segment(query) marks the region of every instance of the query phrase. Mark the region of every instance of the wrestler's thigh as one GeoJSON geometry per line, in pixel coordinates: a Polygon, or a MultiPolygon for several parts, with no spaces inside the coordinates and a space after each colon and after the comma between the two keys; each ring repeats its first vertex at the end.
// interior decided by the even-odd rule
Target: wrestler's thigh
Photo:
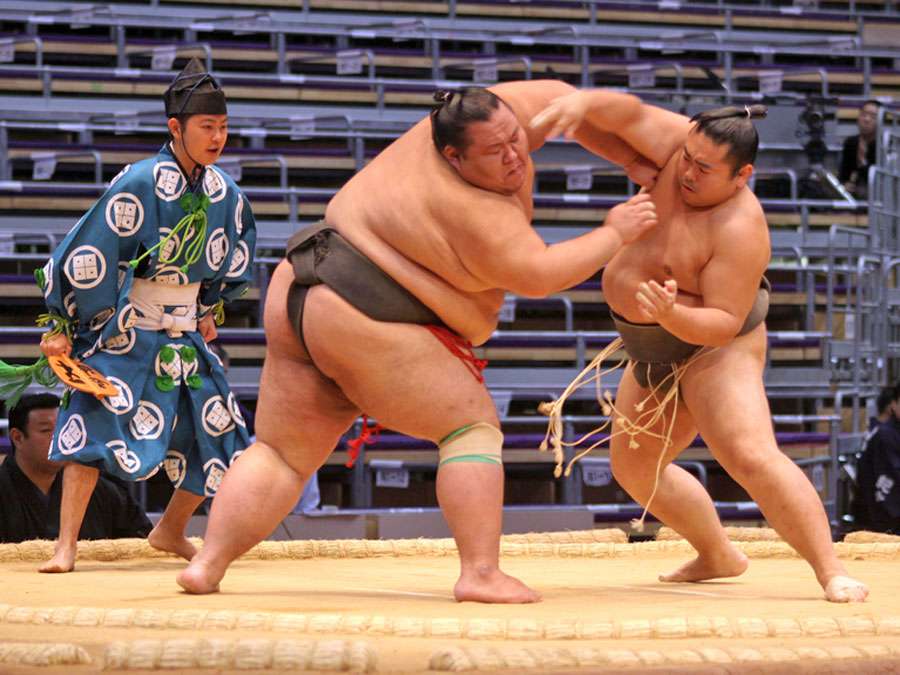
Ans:
{"type": "MultiPolygon", "coordinates": [[[[671,430],[671,445],[666,453],[665,464],[669,463],[683,450],[691,444],[697,434],[697,429],[690,411],[682,401],[669,401],[663,414],[651,423],[652,411],[658,404],[652,399],[646,400],[651,391],[641,387],[634,378],[632,366],[628,366],[622,376],[615,401],[616,413],[614,419],[620,414],[639,424],[646,424],[647,428],[633,437],[622,433],[613,437],[610,444],[611,459],[617,471],[639,470],[654,471],[663,447],[663,438],[671,430]],[[632,437],[639,447],[629,447],[632,437]],[[643,402],[643,410],[639,411],[636,407],[643,402]]],[[[618,431],[621,427],[614,421],[613,430],[618,431]]]]}
{"type": "Polygon", "coordinates": [[[304,317],[304,335],[308,350],[317,366],[338,385],[348,398],[386,427],[414,436],[436,441],[462,426],[481,421],[498,425],[495,407],[487,390],[458,358],[453,356],[441,342],[422,326],[374,321],[357,310],[326,287],[316,285],[308,294],[304,317]]]}
{"type": "Polygon", "coordinates": [[[309,471],[320,466],[337,444],[341,436],[359,415],[359,409],[349,401],[335,384],[322,375],[310,361],[305,350],[287,320],[286,311],[286,295],[293,275],[284,275],[279,267],[274,275],[267,294],[265,317],[267,344],[266,356],[261,376],[259,396],[255,419],[257,439],[275,448],[296,471],[309,471]]]}
{"type": "Polygon", "coordinates": [[[687,370],[681,381],[683,397],[695,420],[700,433],[716,458],[724,465],[729,457],[743,453],[755,454],[776,450],[770,411],[763,382],[766,342],[766,327],[762,324],[748,334],[737,338],[730,344],[702,356],[687,370]]]}

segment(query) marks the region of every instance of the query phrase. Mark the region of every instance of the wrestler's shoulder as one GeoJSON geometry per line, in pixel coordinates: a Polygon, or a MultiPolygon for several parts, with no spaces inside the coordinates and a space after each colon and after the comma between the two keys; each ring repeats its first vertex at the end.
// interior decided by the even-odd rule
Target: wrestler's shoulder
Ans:
{"type": "Polygon", "coordinates": [[[715,223],[724,227],[755,228],[766,224],[765,214],[758,199],[750,189],[746,188],[740,191],[733,197],[722,204],[710,214],[715,223]]]}

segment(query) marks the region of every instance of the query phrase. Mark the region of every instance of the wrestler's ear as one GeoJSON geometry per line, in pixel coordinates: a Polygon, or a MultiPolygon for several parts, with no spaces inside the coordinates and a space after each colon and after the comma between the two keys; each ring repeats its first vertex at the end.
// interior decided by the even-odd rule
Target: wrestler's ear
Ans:
{"type": "Polygon", "coordinates": [[[181,132],[181,126],[178,120],[174,117],[170,117],[167,121],[167,126],[172,137],[176,139],[180,138],[181,132]]]}
{"type": "Polygon", "coordinates": [[[742,188],[745,186],[752,176],[754,171],[753,165],[748,163],[741,167],[738,172],[736,177],[738,182],[738,187],[742,188]]]}
{"type": "Polygon", "coordinates": [[[461,166],[461,154],[457,149],[450,145],[446,145],[442,151],[443,156],[455,169],[460,170],[461,166]]]}

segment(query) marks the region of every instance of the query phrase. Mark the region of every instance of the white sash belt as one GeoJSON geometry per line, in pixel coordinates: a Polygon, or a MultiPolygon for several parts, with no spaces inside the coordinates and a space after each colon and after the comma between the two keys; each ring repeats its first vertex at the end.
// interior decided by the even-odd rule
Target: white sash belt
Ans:
{"type": "Polygon", "coordinates": [[[137,318],[135,327],[148,330],[166,330],[170,337],[179,337],[185,332],[195,331],[197,327],[197,300],[200,284],[199,282],[183,285],[164,284],[145,279],[135,278],[129,296],[129,301],[138,312],[143,315],[137,318]],[[164,311],[167,306],[170,308],[168,312],[164,311]]]}

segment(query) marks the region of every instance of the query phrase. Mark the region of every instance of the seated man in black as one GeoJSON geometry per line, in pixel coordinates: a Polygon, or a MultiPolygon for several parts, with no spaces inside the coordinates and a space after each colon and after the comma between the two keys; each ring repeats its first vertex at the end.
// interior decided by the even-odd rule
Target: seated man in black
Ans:
{"type": "Polygon", "coordinates": [[[863,200],[867,198],[868,182],[868,168],[875,163],[876,137],[878,111],[881,104],[878,100],[868,100],[861,107],[858,114],[857,124],[859,133],[845,139],[843,143],[839,176],[840,181],[855,198],[863,200]]]}
{"type": "Polygon", "coordinates": [[[877,427],[869,436],[862,454],[857,464],[857,483],[853,511],[856,528],[893,534],[900,534],[900,384],[894,387],[888,411],[888,419],[877,427]]]}
{"type": "MultiPolygon", "coordinates": [[[[58,535],[64,463],[52,462],[47,459],[58,413],[59,398],[52,394],[23,396],[9,414],[9,435],[15,452],[0,465],[0,543],[14,543],[35,539],[55,540],[58,535]]],[[[125,489],[101,475],[87,508],[78,539],[146,537],[152,528],[151,522],[125,489]]]]}

